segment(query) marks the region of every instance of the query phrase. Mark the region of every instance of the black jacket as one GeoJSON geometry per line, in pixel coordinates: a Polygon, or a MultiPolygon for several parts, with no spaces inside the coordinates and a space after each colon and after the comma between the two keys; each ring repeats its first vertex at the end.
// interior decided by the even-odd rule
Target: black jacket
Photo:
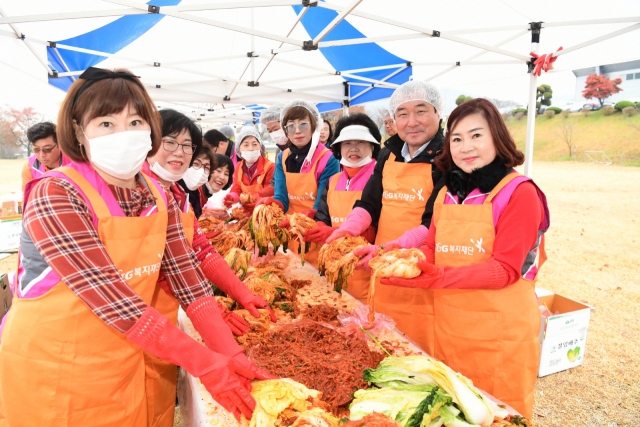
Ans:
{"type": "MultiPolygon", "coordinates": [[[[377,227],[382,207],[382,201],[384,189],[382,183],[382,172],[391,152],[396,156],[395,161],[404,163],[404,159],[401,153],[404,143],[398,133],[387,140],[386,145],[379,153],[374,171],[363,191],[362,198],[355,203],[354,207],[364,208],[372,216],[372,225],[377,227]]],[[[434,164],[435,158],[441,153],[444,142],[444,136],[442,128],[439,128],[438,132],[430,142],[428,147],[417,156],[412,159],[409,163],[428,163],[432,165],[432,178],[434,185],[434,189],[427,201],[422,219],[422,225],[429,227],[433,213],[433,206],[438,193],[444,185],[443,174],[434,164]]]]}
{"type": "Polygon", "coordinates": [[[320,221],[324,223],[328,226],[332,226],[332,223],[329,210],[327,199],[329,186],[332,183],[330,178],[325,186],[322,190],[318,207],[317,211],[314,218],[316,221],[320,221]]]}
{"type": "Polygon", "coordinates": [[[200,217],[202,213],[202,209],[200,197],[200,193],[198,189],[194,190],[190,190],[187,186],[183,179],[178,181],[178,183],[184,190],[187,195],[190,204],[193,209],[196,220],[200,217]]]}

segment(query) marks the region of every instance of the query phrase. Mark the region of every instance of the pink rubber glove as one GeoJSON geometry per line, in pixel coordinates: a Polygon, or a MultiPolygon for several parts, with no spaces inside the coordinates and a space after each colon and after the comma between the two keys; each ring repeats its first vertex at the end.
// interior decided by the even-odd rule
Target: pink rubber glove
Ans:
{"type": "Polygon", "coordinates": [[[273,203],[277,204],[284,212],[284,207],[282,203],[279,201],[271,197],[264,197],[257,201],[256,206],[262,205],[264,204],[269,205],[273,203]]]}
{"type": "Polygon", "coordinates": [[[411,248],[418,248],[423,245],[428,233],[428,228],[423,225],[414,228],[406,231],[404,234],[397,239],[386,243],[387,245],[392,244],[398,244],[402,248],[410,249],[411,248]]]}
{"type": "Polygon", "coordinates": [[[344,223],[327,238],[327,243],[330,243],[339,238],[347,236],[351,236],[353,237],[360,236],[371,224],[372,220],[370,215],[364,208],[355,208],[348,215],[344,223]]]}
{"type": "Polygon", "coordinates": [[[308,229],[304,237],[304,242],[313,242],[318,244],[322,246],[326,243],[326,239],[331,235],[334,230],[334,228],[326,225],[324,222],[318,221],[316,227],[308,229]]]}
{"type": "Polygon", "coordinates": [[[355,269],[358,270],[370,271],[369,262],[372,258],[378,256],[380,247],[376,245],[368,245],[370,246],[365,246],[358,248],[353,251],[354,255],[359,256],[364,256],[357,264],[355,269]]]}
{"type": "Polygon", "coordinates": [[[256,318],[261,318],[257,308],[268,309],[270,312],[271,321],[276,322],[275,315],[265,300],[258,296],[253,294],[239,278],[234,273],[223,258],[216,252],[206,257],[201,263],[200,267],[206,278],[233,299],[238,302],[256,318]]]}
{"type": "Polygon", "coordinates": [[[250,420],[256,404],[249,392],[251,386],[248,381],[252,379],[268,379],[256,375],[256,372],[237,360],[217,353],[206,347],[201,345],[173,324],[167,317],[162,315],[152,307],[147,307],[141,318],[132,326],[126,334],[127,338],[138,345],[144,350],[164,360],[182,367],[193,376],[198,377],[214,399],[240,421],[241,414],[250,420]]]}
{"type": "Polygon", "coordinates": [[[224,198],[222,202],[227,208],[231,207],[232,205],[240,202],[239,195],[235,193],[228,193],[224,198]]]}

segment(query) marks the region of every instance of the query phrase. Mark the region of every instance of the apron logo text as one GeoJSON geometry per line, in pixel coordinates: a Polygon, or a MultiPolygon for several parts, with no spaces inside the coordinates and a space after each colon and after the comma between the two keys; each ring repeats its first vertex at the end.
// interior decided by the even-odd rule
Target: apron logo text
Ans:
{"type": "Polygon", "coordinates": [[[306,195],[302,196],[297,196],[289,194],[289,196],[288,194],[290,200],[315,200],[313,193],[314,192],[305,193],[307,192],[303,193],[306,195]]]}
{"type": "Polygon", "coordinates": [[[137,267],[125,273],[124,274],[122,270],[118,270],[118,272],[123,279],[124,280],[131,280],[135,276],[142,277],[143,274],[150,275],[160,271],[161,262],[158,263],[151,265],[141,267],[137,267]]]}
{"type": "Polygon", "coordinates": [[[460,254],[470,255],[472,256],[475,248],[472,246],[447,245],[446,244],[436,243],[436,252],[440,252],[447,253],[447,252],[454,253],[456,252],[460,254]]]}
{"type": "Polygon", "coordinates": [[[413,190],[416,195],[413,195],[402,193],[396,193],[385,191],[383,193],[383,198],[410,201],[412,202],[415,201],[417,195],[419,198],[418,200],[424,200],[421,195],[422,191],[422,189],[417,192],[413,190]]]}

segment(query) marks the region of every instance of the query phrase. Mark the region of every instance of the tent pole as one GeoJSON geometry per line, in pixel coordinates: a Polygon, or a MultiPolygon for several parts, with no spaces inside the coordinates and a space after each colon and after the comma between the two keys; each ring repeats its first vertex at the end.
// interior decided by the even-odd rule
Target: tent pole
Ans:
{"type": "MultiPolygon", "coordinates": [[[[533,57],[529,65],[530,80],[529,84],[528,111],[527,120],[526,142],[525,157],[525,163],[524,174],[529,177],[532,177],[532,167],[535,125],[535,121],[537,113],[536,103],[537,87],[537,77],[533,72],[533,57]]],[[[540,35],[541,23],[531,23],[531,38],[532,36],[531,52],[538,53],[540,35]]]]}
{"type": "Polygon", "coordinates": [[[532,162],[534,141],[535,125],[536,113],[537,115],[536,106],[537,78],[533,73],[530,74],[528,110],[527,123],[526,143],[525,158],[525,163],[524,174],[530,178],[532,175],[532,162]]]}

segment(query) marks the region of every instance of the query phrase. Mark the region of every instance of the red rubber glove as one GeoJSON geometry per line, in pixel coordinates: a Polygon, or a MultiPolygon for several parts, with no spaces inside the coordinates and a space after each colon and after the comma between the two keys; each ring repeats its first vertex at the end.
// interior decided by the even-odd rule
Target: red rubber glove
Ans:
{"type": "Polygon", "coordinates": [[[208,239],[212,239],[222,233],[219,231],[213,231],[205,233],[205,237],[208,239]]]}
{"type": "Polygon", "coordinates": [[[271,320],[275,323],[276,319],[275,315],[265,300],[258,296],[253,294],[239,278],[234,273],[223,258],[217,252],[211,254],[201,263],[200,267],[206,278],[227,294],[233,299],[238,302],[256,318],[260,317],[258,308],[266,309],[270,311],[271,320]]]}
{"type": "Polygon", "coordinates": [[[256,203],[248,203],[243,205],[242,204],[242,209],[244,210],[248,217],[250,217],[252,214],[256,206],[256,203]]]}
{"type": "Polygon", "coordinates": [[[173,324],[167,317],[162,315],[152,307],[147,307],[141,318],[132,326],[126,334],[127,338],[138,345],[143,349],[171,363],[181,366],[192,375],[199,378],[214,399],[240,421],[240,414],[244,415],[246,419],[251,419],[256,403],[250,393],[250,384],[247,380],[256,379],[267,379],[256,375],[256,372],[237,360],[217,353],[206,347],[201,345],[173,324]]]}
{"type": "Polygon", "coordinates": [[[376,227],[372,226],[370,226],[360,235],[371,244],[374,244],[376,236],[376,231],[377,233],[376,227]]]}
{"type": "Polygon", "coordinates": [[[241,317],[234,313],[230,311],[224,306],[218,302],[218,308],[224,321],[230,329],[235,336],[241,336],[245,334],[250,328],[250,324],[241,317]]]}
{"type": "Polygon", "coordinates": [[[444,282],[443,278],[444,274],[444,268],[441,268],[422,260],[417,262],[417,265],[423,272],[417,277],[413,279],[405,279],[394,277],[383,279],[381,279],[381,284],[403,287],[414,288],[437,289],[442,289],[444,286],[444,282]]]}
{"type": "Polygon", "coordinates": [[[228,193],[223,199],[222,203],[228,208],[232,206],[232,205],[240,202],[239,196],[235,193],[228,193]]]}
{"type": "Polygon", "coordinates": [[[370,271],[369,262],[372,258],[377,256],[379,252],[379,246],[375,245],[368,245],[370,246],[365,246],[358,248],[353,251],[354,255],[359,256],[364,256],[356,265],[355,269],[358,270],[370,271]]]}
{"type": "Polygon", "coordinates": [[[188,306],[186,313],[191,320],[195,329],[199,332],[207,347],[212,350],[234,359],[250,369],[256,376],[262,379],[271,379],[276,378],[267,372],[256,367],[254,363],[249,361],[243,353],[243,349],[235,340],[229,329],[226,328],[217,304],[215,297],[209,296],[197,300],[188,306]]]}
{"type": "Polygon", "coordinates": [[[273,203],[277,204],[284,212],[284,208],[283,204],[279,201],[271,197],[264,197],[260,199],[256,202],[256,207],[264,204],[269,205],[273,203]]]}
{"type": "Polygon", "coordinates": [[[324,222],[318,221],[316,227],[308,229],[304,237],[304,242],[312,242],[316,243],[321,246],[325,244],[327,238],[331,235],[334,230],[334,228],[326,225],[324,222]]]}
{"type": "Polygon", "coordinates": [[[291,227],[290,222],[288,218],[287,218],[283,220],[277,225],[281,228],[287,229],[289,232],[291,227]]]}

